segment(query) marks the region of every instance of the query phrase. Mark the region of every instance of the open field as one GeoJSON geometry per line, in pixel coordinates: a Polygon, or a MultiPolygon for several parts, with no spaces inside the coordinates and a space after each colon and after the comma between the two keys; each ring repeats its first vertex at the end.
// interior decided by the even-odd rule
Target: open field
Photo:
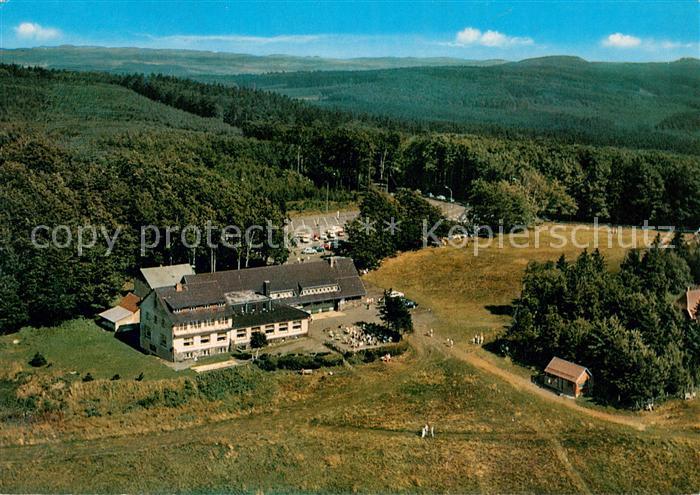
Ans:
{"type": "MultiPolygon", "coordinates": [[[[411,337],[412,350],[389,364],[347,365],[306,377],[290,372],[263,373],[247,366],[235,368],[230,392],[213,393],[211,384],[194,379],[195,394],[190,399],[146,407],[136,400],[159,388],[188,389],[182,378],[149,382],[121,382],[100,381],[72,384],[64,413],[27,422],[4,422],[0,439],[0,491],[64,492],[343,492],[674,493],[692,493],[700,490],[700,411],[697,402],[670,403],[644,415],[602,409],[536,392],[527,386],[526,372],[467,343],[476,330],[492,336],[508,320],[501,310],[518,294],[520,276],[528,260],[557,258],[561,251],[543,246],[537,249],[487,248],[474,257],[472,249],[437,248],[399,255],[366,277],[374,285],[399,289],[422,304],[415,314],[416,333],[411,337]],[[435,438],[421,439],[417,433],[427,421],[435,426],[435,438]],[[80,400],[93,402],[100,416],[83,414],[80,400]],[[448,335],[456,340],[454,349],[442,343],[448,335]],[[423,335],[428,328],[436,329],[433,339],[423,335]]],[[[622,259],[624,249],[603,250],[613,267],[622,259]]],[[[13,360],[4,346],[0,350],[3,364],[13,360]]],[[[563,250],[573,257],[578,248],[563,250]]],[[[581,231],[581,239],[593,233],[581,231]]]]}

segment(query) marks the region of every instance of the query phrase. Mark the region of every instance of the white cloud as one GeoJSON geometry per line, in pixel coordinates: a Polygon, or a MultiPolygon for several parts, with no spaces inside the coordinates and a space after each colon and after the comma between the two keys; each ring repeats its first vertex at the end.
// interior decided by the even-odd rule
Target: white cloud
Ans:
{"type": "Polygon", "coordinates": [[[58,29],[52,28],[44,27],[36,23],[28,22],[23,22],[14,28],[16,34],[18,38],[42,41],[54,39],[60,37],[61,33],[58,29]]]}
{"type": "Polygon", "coordinates": [[[480,30],[468,27],[463,30],[457,33],[455,42],[464,45],[477,43],[481,37],[482,34],[480,30]]]}
{"type": "Polygon", "coordinates": [[[618,33],[611,34],[601,42],[604,46],[618,48],[631,48],[638,47],[643,41],[639,38],[634,36],[623,34],[618,32],[618,33]]]}
{"type": "Polygon", "coordinates": [[[519,45],[533,45],[534,41],[528,37],[511,37],[497,31],[489,30],[482,32],[481,30],[471,27],[467,27],[456,34],[454,42],[448,44],[452,46],[464,46],[477,45],[487,47],[495,47],[502,48],[519,45]]]}
{"type": "Polygon", "coordinates": [[[635,36],[618,33],[614,33],[603,39],[601,43],[604,47],[627,49],[638,49],[650,52],[669,51],[687,49],[700,49],[700,44],[692,42],[683,42],[666,39],[662,40],[650,38],[640,38],[635,36]]]}
{"type": "Polygon", "coordinates": [[[262,45],[280,43],[308,43],[317,41],[323,38],[323,35],[280,35],[267,37],[239,35],[172,35],[159,38],[158,39],[175,42],[184,43],[197,43],[216,42],[253,44],[262,45]]]}

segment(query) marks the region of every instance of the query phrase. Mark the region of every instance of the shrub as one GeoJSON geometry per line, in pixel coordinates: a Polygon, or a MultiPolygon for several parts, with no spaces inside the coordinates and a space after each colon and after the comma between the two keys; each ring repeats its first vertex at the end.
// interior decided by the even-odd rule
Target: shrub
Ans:
{"type": "Polygon", "coordinates": [[[100,417],[101,415],[100,411],[99,411],[95,405],[89,405],[84,411],[87,417],[100,417]]]}
{"type": "Polygon", "coordinates": [[[116,374],[111,377],[112,382],[113,381],[116,381],[121,379],[120,375],[118,374],[116,374]]]}
{"type": "Polygon", "coordinates": [[[267,338],[265,334],[261,332],[255,332],[251,334],[251,339],[250,343],[252,348],[261,348],[267,345],[267,338]]]}
{"type": "Polygon", "coordinates": [[[148,409],[156,406],[161,402],[161,397],[159,392],[155,392],[143,398],[138,400],[137,403],[141,408],[148,409]]]}
{"type": "Polygon", "coordinates": [[[233,357],[240,360],[249,360],[252,358],[252,354],[250,352],[241,350],[236,350],[231,352],[232,357],[233,357]]]}
{"type": "Polygon", "coordinates": [[[82,382],[89,382],[94,381],[94,379],[90,372],[88,372],[83,378],[82,382]]]}
{"type": "Polygon", "coordinates": [[[254,390],[258,387],[261,375],[259,372],[251,371],[256,369],[244,367],[245,369],[238,367],[212,371],[196,376],[196,383],[200,396],[208,400],[222,400],[231,395],[241,395],[254,390]]]}
{"type": "Polygon", "coordinates": [[[395,344],[374,348],[365,349],[355,352],[349,351],[345,353],[345,358],[354,363],[370,363],[378,359],[387,354],[389,354],[393,357],[400,355],[407,351],[409,347],[407,341],[402,341],[395,344]]]}
{"type": "Polygon", "coordinates": [[[37,352],[35,354],[29,362],[29,364],[33,367],[41,367],[46,365],[47,361],[41,353],[37,352]]]}
{"type": "Polygon", "coordinates": [[[335,353],[324,352],[315,354],[288,354],[279,356],[269,355],[263,355],[255,361],[257,366],[266,371],[272,371],[280,369],[287,370],[316,369],[324,367],[332,367],[341,365],[343,362],[343,356],[335,353]]]}

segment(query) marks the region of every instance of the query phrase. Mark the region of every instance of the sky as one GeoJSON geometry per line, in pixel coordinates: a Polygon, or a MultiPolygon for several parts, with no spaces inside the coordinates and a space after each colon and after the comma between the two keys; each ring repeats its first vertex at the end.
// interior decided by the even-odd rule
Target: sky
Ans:
{"type": "Polygon", "coordinates": [[[667,61],[685,57],[700,57],[700,0],[664,1],[605,1],[583,0],[551,1],[472,1],[426,2],[382,1],[367,2],[333,1],[240,2],[230,1],[144,1],[122,0],[82,1],[66,0],[56,1],[0,0],[0,48],[68,45],[119,46],[190,49],[263,55],[282,54],[343,58],[388,56],[411,57],[454,57],[466,59],[501,59],[514,60],[547,55],[577,55],[589,60],[626,61],[667,61]]]}

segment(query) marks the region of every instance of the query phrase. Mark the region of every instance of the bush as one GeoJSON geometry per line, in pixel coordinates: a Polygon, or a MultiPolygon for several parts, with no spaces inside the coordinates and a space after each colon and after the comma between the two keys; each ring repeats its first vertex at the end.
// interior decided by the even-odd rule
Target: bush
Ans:
{"type": "Polygon", "coordinates": [[[256,365],[265,371],[284,370],[318,369],[324,367],[333,367],[342,365],[343,361],[343,356],[335,353],[326,352],[314,354],[289,354],[278,356],[266,354],[262,356],[255,361],[256,365]]]}
{"type": "Polygon", "coordinates": [[[135,381],[139,381],[139,382],[143,380],[144,378],[144,374],[142,371],[135,379],[135,381]]]}
{"type": "Polygon", "coordinates": [[[240,367],[212,371],[196,376],[196,383],[200,396],[208,400],[222,400],[231,394],[241,395],[254,390],[258,387],[260,379],[260,372],[250,372],[251,368],[241,369],[240,367]]]}
{"type": "Polygon", "coordinates": [[[374,348],[365,349],[355,352],[349,351],[345,353],[345,358],[352,363],[370,363],[378,359],[387,354],[389,354],[393,357],[399,356],[408,350],[409,348],[407,341],[402,341],[395,344],[374,348]]]}
{"type": "Polygon", "coordinates": [[[250,352],[241,350],[236,350],[231,352],[232,357],[236,359],[243,360],[249,360],[252,358],[252,354],[250,352]]]}
{"type": "Polygon", "coordinates": [[[267,346],[267,338],[265,334],[261,332],[255,332],[251,334],[251,339],[250,343],[252,348],[261,348],[267,346]]]}
{"type": "Polygon", "coordinates": [[[112,382],[113,381],[116,381],[121,379],[120,375],[118,374],[116,374],[111,377],[112,382]]]}
{"type": "Polygon", "coordinates": [[[94,379],[90,372],[88,372],[83,378],[82,382],[89,382],[94,381],[94,379]]]}
{"type": "Polygon", "coordinates": [[[33,367],[41,367],[46,365],[47,361],[41,353],[37,352],[35,354],[29,362],[29,364],[33,367]]]}

